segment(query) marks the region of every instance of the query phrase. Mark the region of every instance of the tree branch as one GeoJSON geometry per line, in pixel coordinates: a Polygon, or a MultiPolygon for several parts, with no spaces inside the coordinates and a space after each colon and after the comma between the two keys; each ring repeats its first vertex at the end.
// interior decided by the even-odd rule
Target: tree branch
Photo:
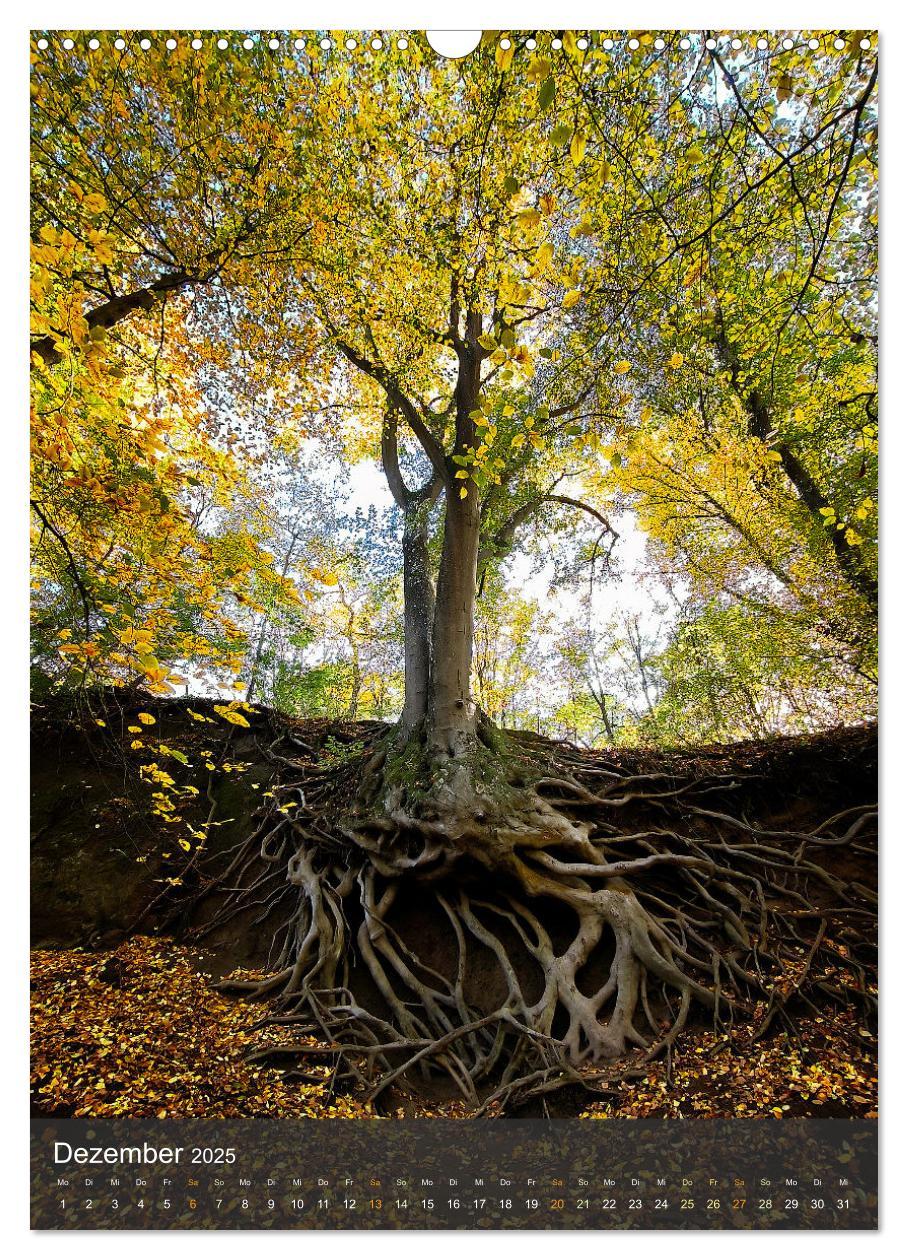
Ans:
{"type": "Polygon", "coordinates": [[[479,561],[480,565],[484,565],[496,554],[505,554],[512,543],[518,529],[546,503],[557,503],[588,514],[601,524],[614,539],[618,539],[618,534],[607,518],[597,509],[582,501],[566,495],[548,494],[536,498],[518,508],[504,523],[480,554],[479,561]]]}
{"type": "Polygon", "coordinates": [[[335,333],[335,343],[351,364],[380,384],[396,410],[404,419],[419,442],[439,476],[448,484],[451,480],[443,447],[427,427],[414,403],[403,391],[394,377],[383,365],[375,364],[335,333]]]}
{"type": "MultiPolygon", "coordinates": [[[[180,269],[165,274],[149,285],[126,294],[117,296],[85,313],[84,317],[90,330],[96,328],[110,328],[136,310],[152,310],[159,295],[180,290],[192,285],[208,283],[219,268],[214,266],[204,273],[195,273],[180,269]]],[[[62,359],[62,352],[55,347],[59,337],[53,333],[31,340],[30,348],[31,354],[38,354],[47,365],[54,365],[62,359]]]]}

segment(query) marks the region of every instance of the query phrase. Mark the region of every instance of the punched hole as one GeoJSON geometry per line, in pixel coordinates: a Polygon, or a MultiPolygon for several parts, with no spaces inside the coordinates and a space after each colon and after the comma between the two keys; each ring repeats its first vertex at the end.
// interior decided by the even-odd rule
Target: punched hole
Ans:
{"type": "Polygon", "coordinates": [[[482,37],[482,31],[446,30],[448,31],[426,31],[426,38],[431,48],[440,55],[452,59],[462,58],[470,54],[478,47],[482,37]]]}

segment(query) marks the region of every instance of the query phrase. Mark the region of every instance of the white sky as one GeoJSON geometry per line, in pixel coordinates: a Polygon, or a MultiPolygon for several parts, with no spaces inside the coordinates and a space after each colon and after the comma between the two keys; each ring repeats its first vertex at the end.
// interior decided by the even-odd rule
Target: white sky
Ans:
{"type": "MultiPolygon", "coordinates": [[[[653,592],[642,580],[647,535],[637,528],[633,514],[624,513],[611,518],[620,535],[612,556],[612,575],[606,579],[602,573],[594,589],[592,602],[594,613],[604,621],[627,614],[640,615],[645,631],[655,631],[660,619],[654,608],[653,592]]],[[[534,565],[529,557],[517,552],[510,565],[511,582],[526,597],[534,597],[544,610],[553,608],[560,619],[566,619],[577,612],[576,593],[557,589],[553,595],[548,592],[553,571],[551,564],[534,573],[534,565]]],[[[383,512],[394,505],[382,469],[370,461],[363,461],[348,468],[349,486],[348,510],[354,511],[358,508],[365,512],[372,506],[383,512]]]]}

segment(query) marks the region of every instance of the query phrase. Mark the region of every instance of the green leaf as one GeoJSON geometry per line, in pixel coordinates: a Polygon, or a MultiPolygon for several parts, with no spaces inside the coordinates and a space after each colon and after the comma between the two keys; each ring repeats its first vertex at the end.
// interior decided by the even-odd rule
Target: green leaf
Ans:
{"type": "Polygon", "coordinates": [[[540,111],[545,111],[551,106],[555,98],[556,92],[556,85],[554,77],[549,77],[541,84],[538,95],[538,104],[540,111]]]}

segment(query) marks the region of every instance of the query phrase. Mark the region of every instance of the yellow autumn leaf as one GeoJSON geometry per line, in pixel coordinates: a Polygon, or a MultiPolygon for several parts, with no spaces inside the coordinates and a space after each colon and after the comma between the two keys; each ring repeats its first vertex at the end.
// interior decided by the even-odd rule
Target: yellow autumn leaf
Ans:
{"type": "Polygon", "coordinates": [[[507,48],[501,43],[497,46],[495,54],[495,61],[497,66],[502,72],[506,72],[512,63],[516,47],[513,41],[507,41],[507,48]]]}
{"type": "Polygon", "coordinates": [[[542,244],[537,252],[535,265],[537,270],[541,271],[548,267],[553,258],[554,252],[554,245],[550,242],[546,242],[542,244]]]}
{"type": "Polygon", "coordinates": [[[562,303],[563,309],[568,310],[577,304],[580,300],[582,295],[580,289],[574,289],[567,292],[564,297],[562,303]]]}
{"type": "Polygon", "coordinates": [[[250,723],[243,715],[223,705],[215,705],[214,710],[225,720],[234,725],[245,727],[249,727],[250,723]]]}
{"type": "Polygon", "coordinates": [[[622,375],[627,373],[631,367],[631,362],[625,359],[618,362],[615,366],[614,371],[616,375],[622,375]]]}
{"type": "Polygon", "coordinates": [[[137,715],[138,720],[142,725],[149,726],[155,724],[156,719],[150,714],[146,712],[142,712],[137,715]]]}
{"type": "Polygon", "coordinates": [[[551,74],[551,63],[549,59],[535,53],[531,59],[526,70],[526,76],[530,82],[537,83],[543,82],[551,74]]]}
{"type": "Polygon", "coordinates": [[[581,133],[575,132],[571,140],[570,147],[570,156],[575,166],[579,166],[585,153],[586,145],[586,139],[581,133]]]}

